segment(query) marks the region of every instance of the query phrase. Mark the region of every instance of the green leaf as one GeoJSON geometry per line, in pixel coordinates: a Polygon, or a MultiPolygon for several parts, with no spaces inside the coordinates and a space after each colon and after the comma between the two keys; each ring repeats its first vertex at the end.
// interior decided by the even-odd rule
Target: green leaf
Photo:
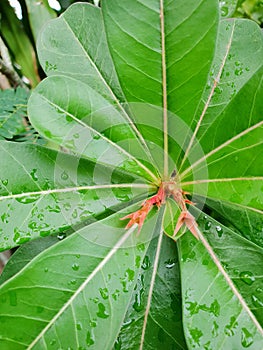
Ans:
{"type": "Polygon", "coordinates": [[[29,21],[30,23],[31,29],[35,40],[35,42],[37,38],[43,25],[49,20],[56,17],[56,12],[50,8],[49,4],[47,0],[43,0],[40,2],[36,2],[32,0],[25,0],[27,8],[29,21]]]}
{"type": "Polygon", "coordinates": [[[221,12],[221,16],[224,18],[228,18],[232,16],[236,9],[238,2],[238,0],[219,0],[220,8],[221,12]]]}
{"type": "MultiPolygon", "coordinates": [[[[68,203],[76,207],[76,194],[83,211],[91,209],[92,213],[82,221],[80,213],[45,218],[55,234],[69,229],[70,236],[37,255],[0,287],[2,347],[36,349],[48,348],[139,349],[171,348],[178,349],[260,349],[262,314],[262,226],[263,220],[262,169],[262,65],[263,45],[262,32],[253,22],[241,20],[220,20],[218,0],[182,1],[151,0],[147,2],[122,0],[104,0],[101,8],[86,4],[74,4],[60,18],[47,23],[39,37],[38,48],[41,63],[48,76],[32,93],[28,108],[30,120],[38,131],[68,154],[32,146],[25,152],[12,150],[7,164],[12,175],[11,187],[3,190],[2,203],[18,198],[31,199],[30,193],[38,190],[46,201],[55,200],[58,206],[68,203]],[[37,181],[30,179],[35,163],[44,175],[37,181]],[[14,172],[18,157],[23,158],[27,159],[19,168],[19,178],[14,172]],[[51,181],[51,190],[43,190],[44,182],[51,181]],[[23,194],[23,181],[30,189],[23,194]],[[179,251],[179,265],[177,260],[176,243],[179,251]]],[[[31,206],[20,204],[25,211],[15,216],[26,224],[32,212],[31,206]]],[[[5,234],[12,240],[14,227],[6,227],[5,234]]]]}
{"type": "Polygon", "coordinates": [[[79,231],[57,244],[47,249],[30,262],[19,274],[2,285],[0,302],[1,306],[1,336],[0,343],[2,348],[17,349],[40,349],[44,346],[55,346],[76,348],[91,346],[98,348],[112,348],[122,322],[138,277],[140,265],[144,257],[151,238],[160,232],[160,219],[156,224],[156,215],[148,221],[139,238],[134,233],[134,228],[124,233],[120,217],[124,213],[118,213],[107,219],[93,224],[79,231]],[[63,264],[63,275],[55,267],[63,264]],[[63,327],[63,337],[57,331],[57,327],[63,327]],[[100,336],[105,329],[109,330],[106,337],[100,336]]]}
{"type": "Polygon", "coordinates": [[[72,227],[84,222],[96,220],[96,216],[101,215],[112,210],[118,210],[126,202],[136,198],[138,201],[149,187],[144,183],[131,185],[132,177],[114,172],[84,160],[80,160],[70,155],[54,151],[38,146],[32,145],[0,142],[0,156],[2,160],[0,199],[1,214],[0,219],[0,250],[5,250],[38,237],[44,237],[51,234],[58,234],[72,227]],[[108,185],[109,182],[117,182],[117,185],[108,185]]]}
{"type": "Polygon", "coordinates": [[[50,246],[58,242],[59,238],[51,236],[49,237],[45,237],[45,239],[42,238],[34,240],[23,245],[12,255],[6,264],[2,273],[0,277],[0,284],[1,284],[9,279],[17,273],[26,265],[37,255],[50,246]]]}
{"type": "Polygon", "coordinates": [[[181,299],[180,280],[177,249],[173,242],[165,236],[160,235],[152,240],[145,255],[141,268],[141,270],[124,322],[115,345],[115,349],[137,349],[141,347],[146,348],[165,348],[186,349],[181,319],[181,299]]]}
{"type": "Polygon", "coordinates": [[[0,92],[0,137],[3,138],[11,139],[15,136],[25,131],[25,124],[23,119],[26,115],[26,107],[28,96],[27,92],[23,88],[19,88],[16,90],[4,90],[0,92]]]}
{"type": "Polygon", "coordinates": [[[187,233],[179,242],[181,269],[183,303],[184,307],[186,339],[190,348],[206,349],[217,349],[221,347],[232,348],[234,343],[237,348],[245,348],[258,349],[262,341],[261,328],[258,321],[262,323],[262,306],[259,301],[259,296],[262,284],[262,249],[242,238],[208,216],[202,215],[199,221],[201,241],[197,241],[187,233]],[[246,251],[246,259],[239,259],[246,251]]]}

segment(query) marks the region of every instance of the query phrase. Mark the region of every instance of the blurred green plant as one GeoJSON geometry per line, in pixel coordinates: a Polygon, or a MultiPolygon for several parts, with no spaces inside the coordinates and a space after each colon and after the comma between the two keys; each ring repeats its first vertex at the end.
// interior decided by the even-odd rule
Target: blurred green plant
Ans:
{"type": "Polygon", "coordinates": [[[253,20],[258,23],[262,28],[263,24],[263,1],[261,0],[239,0],[237,6],[235,13],[234,12],[234,17],[244,18],[248,18],[253,20]]]}

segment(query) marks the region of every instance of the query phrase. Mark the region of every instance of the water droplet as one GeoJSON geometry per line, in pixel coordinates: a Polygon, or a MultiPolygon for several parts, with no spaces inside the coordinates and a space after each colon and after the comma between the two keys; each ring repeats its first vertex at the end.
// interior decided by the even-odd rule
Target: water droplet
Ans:
{"type": "Polygon", "coordinates": [[[109,313],[107,312],[104,304],[100,303],[98,303],[98,309],[97,316],[104,319],[109,317],[109,313]]]}
{"type": "Polygon", "coordinates": [[[223,230],[218,224],[216,227],[216,231],[218,235],[219,238],[221,238],[223,234],[223,230]]]}
{"type": "Polygon", "coordinates": [[[205,230],[210,230],[211,226],[212,225],[210,221],[207,221],[205,224],[205,230]]]}
{"type": "Polygon", "coordinates": [[[137,250],[142,251],[146,250],[145,249],[145,244],[141,243],[138,243],[136,246],[137,250]]]}
{"type": "Polygon", "coordinates": [[[116,289],[114,293],[112,294],[112,298],[116,301],[120,294],[120,290],[116,289]]]}
{"type": "Polygon", "coordinates": [[[31,173],[30,174],[32,178],[34,181],[38,181],[38,177],[36,173],[37,171],[37,169],[32,169],[31,173]]]}
{"type": "Polygon", "coordinates": [[[101,296],[104,300],[108,299],[109,295],[108,290],[107,288],[100,288],[99,291],[101,296]]]}
{"type": "Polygon", "coordinates": [[[74,135],[73,133],[73,137],[77,139],[79,138],[79,133],[75,133],[74,135]]]}
{"type": "Polygon", "coordinates": [[[58,205],[53,206],[53,207],[49,205],[46,207],[46,211],[47,210],[50,212],[60,213],[61,211],[60,206],[58,205]]]}
{"type": "Polygon", "coordinates": [[[76,258],[80,259],[78,258],[80,258],[80,254],[76,254],[76,256],[75,254],[76,258]]]}
{"type": "Polygon", "coordinates": [[[256,295],[252,294],[251,296],[253,304],[258,308],[261,307],[262,309],[263,305],[263,301],[259,299],[256,295]]]}
{"type": "Polygon", "coordinates": [[[239,76],[243,74],[243,68],[240,67],[240,68],[235,69],[235,72],[234,72],[236,76],[239,76]]]}
{"type": "Polygon", "coordinates": [[[228,336],[233,336],[234,334],[235,327],[236,329],[238,325],[238,322],[237,322],[235,317],[233,315],[230,319],[230,320],[229,324],[225,326],[224,331],[224,333],[228,336]]]}
{"type": "Polygon", "coordinates": [[[66,236],[66,234],[64,233],[59,233],[57,236],[57,237],[59,240],[63,240],[66,236]]]}
{"type": "Polygon", "coordinates": [[[78,216],[78,212],[77,209],[74,209],[72,213],[72,216],[75,220],[78,216]]]}
{"type": "Polygon", "coordinates": [[[20,203],[25,204],[29,204],[37,201],[40,197],[40,195],[34,195],[26,196],[25,194],[25,196],[17,198],[15,199],[20,203]]]}
{"type": "Polygon", "coordinates": [[[130,269],[127,269],[125,272],[125,277],[120,279],[120,281],[123,287],[123,292],[125,292],[125,293],[129,291],[129,286],[134,279],[134,271],[130,269]]]}
{"type": "Polygon", "coordinates": [[[145,256],[141,267],[143,268],[141,269],[147,270],[149,269],[151,265],[150,261],[149,256],[145,256]]]}
{"type": "Polygon", "coordinates": [[[121,350],[122,346],[122,343],[119,337],[118,337],[114,345],[114,349],[112,350],[121,350]]]}
{"type": "Polygon", "coordinates": [[[93,137],[94,140],[98,140],[102,137],[98,134],[97,134],[93,136],[93,137]]]}
{"type": "Polygon", "coordinates": [[[46,266],[44,269],[44,272],[48,272],[48,268],[46,266]]]}
{"type": "Polygon", "coordinates": [[[192,250],[190,253],[186,253],[182,255],[181,261],[185,262],[195,260],[196,253],[194,253],[196,252],[192,250]]]}
{"type": "Polygon", "coordinates": [[[142,311],[144,308],[144,306],[142,302],[142,298],[144,293],[144,290],[142,289],[136,293],[135,298],[135,302],[133,304],[133,308],[138,312],[142,311]]]}
{"type": "Polygon", "coordinates": [[[135,262],[135,266],[138,268],[140,268],[141,258],[140,256],[136,256],[135,262]]]}
{"type": "Polygon", "coordinates": [[[173,268],[175,265],[177,261],[176,259],[169,259],[165,261],[165,267],[169,269],[173,268]]]}
{"type": "Polygon", "coordinates": [[[64,170],[63,173],[61,175],[61,179],[65,181],[66,180],[70,177],[68,175],[64,170]]]}
{"type": "Polygon", "coordinates": [[[73,280],[70,280],[69,284],[74,285],[78,282],[77,281],[76,279],[71,279],[73,280]]]}
{"type": "Polygon", "coordinates": [[[221,87],[217,86],[214,91],[215,93],[220,94],[224,91],[223,90],[221,87]]]}
{"type": "Polygon", "coordinates": [[[226,17],[228,14],[228,8],[226,6],[222,6],[221,9],[221,15],[222,17],[226,17]]]}
{"type": "Polygon", "coordinates": [[[1,181],[4,186],[7,186],[8,184],[8,179],[5,179],[1,181]]]}
{"type": "Polygon", "coordinates": [[[17,244],[22,244],[28,242],[30,240],[31,236],[29,233],[23,231],[19,231],[18,227],[14,228],[14,234],[13,241],[17,244]]]}
{"type": "Polygon", "coordinates": [[[52,339],[49,344],[52,346],[53,345],[56,343],[56,339],[52,339]]]}
{"type": "Polygon", "coordinates": [[[77,330],[82,330],[82,326],[81,322],[77,322],[76,326],[77,330]]]}
{"type": "Polygon", "coordinates": [[[218,325],[214,320],[212,330],[212,335],[214,338],[218,336],[219,332],[219,326],[218,325]]]}
{"type": "Polygon", "coordinates": [[[243,347],[247,348],[251,345],[253,344],[253,337],[251,333],[245,328],[242,328],[242,335],[241,342],[243,347]]]}
{"type": "Polygon", "coordinates": [[[92,319],[94,320],[90,320],[89,325],[90,323],[90,327],[95,328],[97,325],[96,319],[92,319]]]}
{"type": "Polygon", "coordinates": [[[248,67],[245,68],[246,71],[250,71],[250,68],[248,67]]]}
{"type": "Polygon", "coordinates": [[[72,268],[74,271],[78,271],[79,269],[79,265],[76,263],[75,262],[72,266],[72,268]]]}
{"type": "Polygon", "coordinates": [[[10,214],[8,213],[4,213],[1,215],[1,219],[3,223],[8,223],[9,222],[10,214]]]}
{"type": "Polygon", "coordinates": [[[68,203],[65,203],[63,204],[63,208],[67,211],[69,211],[71,208],[71,204],[67,202],[68,203]]]}
{"type": "Polygon", "coordinates": [[[253,285],[252,284],[255,280],[255,276],[249,271],[245,271],[241,272],[239,276],[242,281],[249,285],[253,285]]]}
{"type": "Polygon", "coordinates": [[[94,344],[95,340],[94,342],[94,338],[89,330],[88,332],[87,330],[86,339],[86,343],[88,346],[89,347],[94,344]]]}
{"type": "Polygon", "coordinates": [[[240,61],[235,61],[235,66],[240,66],[241,65],[240,61]]]}

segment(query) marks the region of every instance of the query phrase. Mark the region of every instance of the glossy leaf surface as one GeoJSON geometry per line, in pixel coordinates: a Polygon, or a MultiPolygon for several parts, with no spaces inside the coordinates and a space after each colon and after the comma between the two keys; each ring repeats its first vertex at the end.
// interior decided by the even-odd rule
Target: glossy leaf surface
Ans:
{"type": "MultiPolygon", "coordinates": [[[[40,35],[38,46],[40,61],[48,76],[31,94],[28,111],[31,122],[42,135],[58,145],[65,153],[32,147],[27,161],[19,171],[23,175],[20,187],[16,178],[3,191],[2,204],[12,199],[14,188],[19,197],[30,198],[22,193],[23,178],[29,179],[33,160],[48,180],[59,164],[59,176],[51,182],[51,189],[62,196],[47,196],[41,200],[57,200],[57,205],[64,205],[64,194],[68,203],[75,203],[68,185],[76,186],[82,210],[93,210],[82,222],[80,211],[76,217],[58,215],[57,223],[48,215],[54,233],[72,227],[69,237],[44,250],[1,285],[0,312],[3,322],[0,345],[25,349],[62,348],[83,349],[157,349],[161,347],[176,349],[260,349],[262,333],[262,221],[262,153],[262,68],[263,47],[261,30],[253,22],[240,20],[221,20],[218,0],[183,1],[151,0],[147,2],[122,0],[104,0],[100,8],[87,4],[74,4],[58,19],[49,22],[40,35]],[[64,171],[70,176],[62,183],[64,171]],[[96,199],[91,197],[96,188],[96,199]],[[142,232],[136,234],[137,225],[142,232]],[[92,223],[89,216],[98,220],[92,223]],[[47,166],[47,157],[52,160],[47,166]],[[38,303],[29,303],[32,298],[38,303]]],[[[31,180],[26,185],[35,190],[44,179],[31,180]]],[[[9,241],[13,239],[13,228],[6,230],[9,241]]],[[[21,219],[26,225],[32,209],[27,207],[29,215],[21,219]]]]}

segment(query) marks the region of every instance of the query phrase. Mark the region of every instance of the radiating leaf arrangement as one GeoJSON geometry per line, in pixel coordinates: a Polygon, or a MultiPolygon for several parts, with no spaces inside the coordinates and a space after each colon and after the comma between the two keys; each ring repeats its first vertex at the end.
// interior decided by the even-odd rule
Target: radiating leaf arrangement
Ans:
{"type": "Polygon", "coordinates": [[[101,8],[85,3],[72,5],[60,18],[47,22],[38,39],[39,59],[48,77],[38,85],[31,95],[28,106],[30,121],[40,134],[60,147],[60,152],[39,146],[1,142],[1,213],[0,246],[2,251],[25,243],[9,262],[0,281],[0,349],[240,349],[247,348],[257,350],[262,347],[263,297],[262,247],[263,169],[262,155],[263,103],[263,43],[262,34],[256,23],[234,19],[219,20],[218,0],[148,0],[103,0],[101,8]],[[38,241],[29,242],[39,237],[39,249],[35,248],[38,241]]]}

